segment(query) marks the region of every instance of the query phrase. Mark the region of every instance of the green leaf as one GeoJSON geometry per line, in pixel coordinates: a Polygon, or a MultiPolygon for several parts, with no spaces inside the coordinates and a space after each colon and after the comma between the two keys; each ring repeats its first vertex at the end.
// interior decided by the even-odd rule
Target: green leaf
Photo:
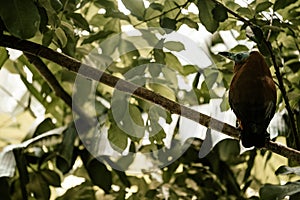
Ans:
{"type": "Polygon", "coordinates": [[[48,184],[53,186],[55,187],[59,187],[61,186],[61,182],[60,177],[55,171],[47,169],[43,169],[45,170],[40,171],[40,173],[43,178],[48,184]]]}
{"type": "Polygon", "coordinates": [[[155,10],[162,11],[163,11],[164,6],[162,4],[156,3],[151,3],[149,7],[150,7],[155,10]]]}
{"type": "Polygon", "coordinates": [[[220,105],[221,112],[223,112],[229,110],[230,108],[229,102],[227,96],[226,98],[225,94],[220,105]]]}
{"type": "Polygon", "coordinates": [[[175,101],[176,99],[176,97],[174,91],[168,87],[164,85],[157,83],[149,83],[149,87],[155,92],[171,100],[175,101]]]}
{"type": "Polygon", "coordinates": [[[300,182],[296,181],[298,182],[290,182],[284,185],[276,185],[266,184],[261,188],[259,192],[261,199],[266,200],[282,199],[286,196],[289,196],[297,193],[300,192],[300,182]]]}
{"type": "Polygon", "coordinates": [[[167,33],[171,31],[172,30],[176,30],[176,28],[177,20],[166,17],[161,17],[160,20],[160,26],[163,28],[167,29],[166,31],[167,33]]]}
{"type": "Polygon", "coordinates": [[[38,30],[40,22],[40,17],[39,12],[33,0],[12,0],[8,1],[4,0],[0,0],[0,17],[3,21],[6,27],[11,34],[22,39],[27,39],[33,37],[38,30]]]}
{"type": "Polygon", "coordinates": [[[261,12],[266,10],[274,4],[268,1],[266,1],[261,3],[260,3],[256,6],[255,11],[257,13],[261,12]]]}
{"type": "Polygon", "coordinates": [[[276,0],[274,4],[274,11],[281,9],[283,9],[289,5],[294,3],[298,0],[276,0]]]}
{"type": "Polygon", "coordinates": [[[209,0],[199,0],[197,6],[199,10],[199,18],[201,22],[205,27],[208,31],[212,33],[216,31],[219,25],[219,22],[215,20],[213,15],[212,11],[215,7],[217,5],[213,2],[209,0]]]}
{"type": "Polygon", "coordinates": [[[65,47],[67,43],[68,40],[66,35],[62,28],[58,27],[55,31],[55,34],[59,41],[62,47],[65,47]]]}
{"type": "Polygon", "coordinates": [[[31,173],[30,176],[30,180],[27,186],[30,193],[34,193],[33,194],[36,199],[49,199],[50,197],[50,191],[49,184],[48,184],[40,173],[31,173]]]}
{"type": "Polygon", "coordinates": [[[156,63],[165,64],[165,58],[167,53],[166,53],[162,50],[163,40],[160,40],[156,46],[155,47],[153,51],[153,55],[155,59],[156,63]]]}
{"type": "Polygon", "coordinates": [[[0,48],[0,70],[4,64],[9,57],[8,52],[6,49],[7,48],[1,47],[0,48]]]}
{"type": "Polygon", "coordinates": [[[283,174],[283,175],[292,174],[300,175],[300,167],[292,167],[284,166],[280,166],[275,172],[276,175],[283,174]]]}
{"type": "Polygon", "coordinates": [[[95,41],[106,38],[111,34],[114,32],[112,31],[99,31],[99,32],[83,40],[82,44],[81,42],[82,46],[84,44],[89,44],[95,41]]]}
{"type": "Polygon", "coordinates": [[[87,163],[86,168],[91,179],[93,183],[101,188],[107,193],[110,191],[112,183],[112,175],[111,171],[108,170],[105,164],[96,159],[92,159],[87,163]]]}
{"type": "Polygon", "coordinates": [[[43,35],[42,41],[42,45],[47,47],[48,46],[51,44],[54,34],[54,31],[53,30],[50,30],[46,31],[43,35]]]}
{"type": "Polygon", "coordinates": [[[77,76],[76,78],[76,82],[79,84],[74,85],[74,90],[76,87],[76,91],[73,95],[73,101],[76,102],[76,105],[80,106],[85,104],[88,100],[88,99],[91,95],[92,85],[92,81],[81,76],[77,76]]]}
{"type": "Polygon", "coordinates": [[[96,0],[95,3],[95,5],[102,7],[103,6],[105,8],[115,9],[117,8],[116,3],[114,0],[96,0]]]}
{"type": "Polygon", "coordinates": [[[128,10],[130,10],[131,14],[135,16],[140,20],[143,20],[144,18],[145,7],[143,1],[144,0],[122,0],[123,3],[128,10]]]}
{"type": "Polygon", "coordinates": [[[244,7],[239,7],[237,10],[237,12],[249,18],[252,18],[254,14],[252,10],[248,8],[244,7]]]}
{"type": "Polygon", "coordinates": [[[140,110],[137,108],[138,107],[131,104],[129,106],[129,113],[133,121],[134,122],[138,125],[140,126],[144,126],[144,120],[143,120],[140,110]]]}
{"type": "Polygon", "coordinates": [[[198,72],[198,67],[197,67],[194,65],[187,65],[183,66],[183,71],[180,73],[185,76],[186,76],[190,74],[192,74],[198,72]]]}
{"type": "Polygon", "coordinates": [[[109,9],[108,9],[105,14],[105,17],[119,18],[119,19],[128,21],[130,23],[131,21],[129,17],[123,13],[121,12],[109,9]]]}
{"type": "Polygon", "coordinates": [[[34,135],[31,137],[35,137],[41,134],[51,130],[55,128],[56,127],[54,123],[52,122],[51,118],[47,117],[49,118],[44,119],[36,128],[34,132],[34,135]]]}
{"type": "Polygon", "coordinates": [[[73,21],[76,26],[83,29],[84,30],[90,31],[88,22],[86,20],[81,14],[77,13],[72,13],[67,16],[70,17],[73,21]]]}
{"type": "Polygon", "coordinates": [[[59,145],[58,154],[56,160],[56,164],[57,168],[61,170],[64,173],[68,172],[72,167],[73,166],[73,162],[75,162],[74,157],[74,143],[77,138],[77,131],[74,123],[71,123],[67,129],[63,131],[63,140],[60,146],[59,145]]]}
{"type": "Polygon", "coordinates": [[[190,19],[190,18],[185,17],[183,18],[182,18],[178,21],[180,22],[184,24],[185,24],[191,28],[193,28],[197,30],[199,29],[199,27],[198,23],[190,19]]]}
{"type": "Polygon", "coordinates": [[[218,4],[217,6],[213,8],[212,12],[213,16],[213,19],[219,22],[224,22],[228,17],[227,11],[223,6],[218,4]]]}
{"type": "Polygon", "coordinates": [[[125,150],[128,145],[128,136],[124,131],[120,129],[116,123],[112,123],[108,131],[108,138],[111,145],[113,149],[121,153],[125,150]]]}
{"type": "Polygon", "coordinates": [[[51,5],[53,9],[57,12],[59,12],[63,7],[63,5],[60,0],[50,0],[51,5]]]}
{"type": "Polygon", "coordinates": [[[248,47],[244,45],[239,44],[237,45],[231,49],[230,48],[230,52],[248,52],[249,51],[248,47]]]}
{"type": "Polygon", "coordinates": [[[184,44],[180,43],[182,42],[170,41],[168,41],[164,43],[164,47],[170,50],[171,51],[175,51],[179,52],[185,50],[185,48],[184,44]]]}
{"type": "Polygon", "coordinates": [[[58,200],[71,200],[69,199],[76,200],[82,200],[84,199],[93,200],[97,199],[95,197],[95,192],[92,184],[88,182],[85,182],[80,185],[73,187],[68,190],[67,190],[65,194],[55,199],[58,200]]]}

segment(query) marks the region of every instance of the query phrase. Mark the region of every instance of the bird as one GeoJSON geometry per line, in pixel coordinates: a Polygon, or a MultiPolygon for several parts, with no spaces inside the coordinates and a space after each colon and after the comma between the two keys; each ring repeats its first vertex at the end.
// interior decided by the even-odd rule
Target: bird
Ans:
{"type": "Polygon", "coordinates": [[[224,52],[219,52],[219,54],[232,60],[235,62],[234,69],[234,74],[229,87],[229,104],[237,118],[238,125],[241,132],[240,137],[243,146],[247,148],[253,147],[260,148],[264,147],[266,141],[270,140],[270,136],[267,130],[269,124],[275,113],[276,107],[276,99],[277,97],[275,83],[273,80],[271,73],[262,55],[257,51],[252,51],[250,52],[242,52],[238,53],[224,52]]]}

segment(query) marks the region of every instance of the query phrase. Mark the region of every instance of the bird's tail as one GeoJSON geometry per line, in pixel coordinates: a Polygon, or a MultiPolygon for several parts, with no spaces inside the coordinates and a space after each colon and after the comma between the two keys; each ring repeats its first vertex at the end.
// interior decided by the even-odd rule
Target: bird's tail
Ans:
{"type": "Polygon", "coordinates": [[[241,132],[241,138],[243,146],[247,148],[254,146],[258,148],[260,148],[264,146],[266,141],[270,139],[270,135],[269,134],[266,130],[266,128],[258,126],[254,124],[249,125],[251,126],[244,126],[242,131],[241,132]]]}

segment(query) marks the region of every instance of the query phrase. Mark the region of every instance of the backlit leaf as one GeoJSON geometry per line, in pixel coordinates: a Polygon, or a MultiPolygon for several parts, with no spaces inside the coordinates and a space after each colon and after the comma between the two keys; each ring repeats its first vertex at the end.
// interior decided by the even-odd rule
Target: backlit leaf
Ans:
{"type": "Polygon", "coordinates": [[[8,50],[7,52],[6,48],[2,47],[0,47],[0,70],[1,68],[8,58],[9,57],[8,54],[8,50]]]}
{"type": "Polygon", "coordinates": [[[172,41],[168,41],[164,43],[164,47],[172,51],[176,51],[178,52],[184,50],[185,50],[185,46],[180,42],[172,41]]]}
{"type": "Polygon", "coordinates": [[[217,5],[213,2],[209,0],[199,0],[197,5],[199,10],[199,18],[201,22],[205,27],[208,31],[212,33],[216,31],[219,25],[219,22],[214,19],[212,11],[215,7],[217,5]]]}
{"type": "Polygon", "coordinates": [[[139,20],[143,20],[144,16],[145,8],[143,1],[144,0],[122,0],[123,3],[128,10],[130,10],[131,14],[137,17],[139,20]]]}

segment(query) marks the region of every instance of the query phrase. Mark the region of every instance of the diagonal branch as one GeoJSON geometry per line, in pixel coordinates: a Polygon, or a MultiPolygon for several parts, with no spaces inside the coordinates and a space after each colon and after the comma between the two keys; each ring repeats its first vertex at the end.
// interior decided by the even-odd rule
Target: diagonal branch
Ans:
{"type": "MultiPolygon", "coordinates": [[[[84,64],[70,57],[38,44],[28,41],[19,39],[12,36],[3,35],[0,39],[0,46],[8,47],[22,51],[32,55],[44,58],[56,63],[69,70],[96,81],[100,82],[124,92],[131,93],[135,96],[156,104],[161,106],[171,112],[171,113],[180,115],[196,122],[206,127],[223,133],[237,139],[239,138],[240,132],[235,127],[196,111],[164,97],[154,92],[138,86],[134,84],[84,64]]],[[[266,141],[265,148],[286,157],[300,162],[300,152],[271,141],[266,141]]]]}
{"type": "Polygon", "coordinates": [[[34,65],[41,75],[46,81],[51,89],[54,91],[55,95],[63,100],[69,107],[74,109],[74,110],[84,121],[87,125],[91,126],[96,123],[94,120],[87,116],[85,112],[78,106],[73,103],[73,106],[72,103],[72,98],[64,89],[57,80],[53,73],[48,69],[46,65],[40,58],[29,53],[24,52],[24,54],[30,62],[34,65]]]}

